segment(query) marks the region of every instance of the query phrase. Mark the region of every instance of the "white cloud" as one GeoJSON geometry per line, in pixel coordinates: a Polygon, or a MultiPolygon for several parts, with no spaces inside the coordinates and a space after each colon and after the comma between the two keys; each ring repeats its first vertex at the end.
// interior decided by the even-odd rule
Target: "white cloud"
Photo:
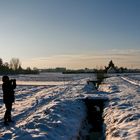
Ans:
{"type": "Polygon", "coordinates": [[[129,67],[133,67],[140,68],[140,50],[135,50],[132,49],[128,50],[111,50],[103,52],[99,52],[84,54],[69,54],[57,55],[46,57],[42,57],[34,58],[26,60],[22,60],[23,67],[32,66],[30,67],[48,68],[60,67],[73,68],[84,68],[86,67],[91,68],[102,67],[107,65],[110,60],[113,60],[116,65],[120,66],[129,67]]]}

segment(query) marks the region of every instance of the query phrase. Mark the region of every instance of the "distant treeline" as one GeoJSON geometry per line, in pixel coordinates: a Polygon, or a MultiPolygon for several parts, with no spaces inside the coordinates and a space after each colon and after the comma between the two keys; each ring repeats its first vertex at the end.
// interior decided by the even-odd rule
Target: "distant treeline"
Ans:
{"type": "Polygon", "coordinates": [[[95,69],[89,69],[85,68],[85,69],[71,70],[69,69],[63,72],[63,74],[78,74],[79,73],[81,74],[84,73],[82,74],[87,73],[96,73],[97,70],[95,69]]]}
{"type": "Polygon", "coordinates": [[[91,69],[87,70],[83,69],[75,70],[67,70],[61,73],[66,74],[75,74],[82,73],[80,74],[84,73],[82,74],[87,73],[96,73],[100,72],[107,73],[140,73],[140,69],[131,69],[123,68],[121,67],[120,69],[116,69],[116,71],[109,72],[105,69],[91,69]]]}
{"type": "Polygon", "coordinates": [[[32,68],[28,67],[25,69],[24,70],[21,66],[21,63],[19,59],[17,58],[12,58],[9,63],[7,62],[4,63],[2,59],[0,57],[0,75],[9,74],[38,74],[39,72],[40,71],[36,68],[30,69],[32,68]]]}
{"type": "Polygon", "coordinates": [[[104,66],[104,68],[96,69],[95,68],[91,69],[87,68],[83,69],[79,69],[75,70],[71,69],[67,69],[63,67],[52,68],[44,69],[40,69],[40,72],[60,72],[64,74],[71,74],[86,73],[140,73],[140,69],[129,69],[125,67],[119,67],[114,64],[112,60],[110,61],[109,62],[108,66],[104,66]]]}
{"type": "Polygon", "coordinates": [[[61,67],[58,67],[54,68],[42,69],[38,70],[41,72],[61,72],[61,73],[66,71],[66,68],[61,67]]]}
{"type": "Polygon", "coordinates": [[[61,68],[55,68],[41,69],[38,71],[43,72],[57,72],[55,73],[59,72],[65,74],[81,74],[84,73],[82,74],[87,73],[96,73],[100,71],[104,71],[100,69],[87,69],[89,68],[82,69],[78,69],[76,70],[63,68],[59,67],[61,68]]]}
{"type": "Polygon", "coordinates": [[[114,64],[112,60],[109,62],[108,66],[103,67],[105,68],[97,69],[94,68],[92,69],[87,68],[75,70],[71,69],[67,69],[64,67],[58,67],[54,68],[42,69],[35,68],[31,69],[32,68],[28,67],[25,69],[24,70],[21,66],[21,63],[19,59],[17,58],[12,58],[9,63],[7,62],[4,63],[2,59],[0,57],[0,75],[7,74],[39,74],[41,72],[60,72],[64,74],[75,74],[84,73],[82,74],[87,73],[140,73],[140,69],[130,69],[122,67],[119,67],[114,64]]]}
{"type": "Polygon", "coordinates": [[[75,70],[69,69],[67,69],[62,67],[59,67],[55,68],[41,69],[38,71],[43,72],[60,72],[65,74],[66,73],[91,73],[95,72],[95,69],[91,70],[93,69],[86,69],[88,68],[75,70]]]}

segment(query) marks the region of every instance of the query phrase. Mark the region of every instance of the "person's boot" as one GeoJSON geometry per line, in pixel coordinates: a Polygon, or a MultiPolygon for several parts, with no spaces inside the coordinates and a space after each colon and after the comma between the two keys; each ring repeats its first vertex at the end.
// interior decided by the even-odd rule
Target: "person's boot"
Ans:
{"type": "Polygon", "coordinates": [[[6,121],[11,122],[15,122],[11,119],[11,115],[9,115],[8,118],[8,120],[6,121]]]}

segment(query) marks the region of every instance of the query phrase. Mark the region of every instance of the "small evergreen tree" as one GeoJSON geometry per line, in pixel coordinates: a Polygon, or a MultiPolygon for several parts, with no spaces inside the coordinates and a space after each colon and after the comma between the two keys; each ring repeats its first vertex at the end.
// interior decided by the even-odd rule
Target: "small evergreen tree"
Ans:
{"type": "Polygon", "coordinates": [[[108,68],[113,67],[111,68],[115,68],[115,66],[112,60],[109,62],[108,68]]]}

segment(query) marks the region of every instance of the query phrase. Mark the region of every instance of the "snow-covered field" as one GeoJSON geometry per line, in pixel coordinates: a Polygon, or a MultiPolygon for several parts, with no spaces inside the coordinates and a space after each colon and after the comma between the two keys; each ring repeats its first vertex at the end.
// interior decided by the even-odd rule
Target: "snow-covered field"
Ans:
{"type": "Polygon", "coordinates": [[[107,95],[110,101],[104,110],[104,118],[106,126],[106,139],[109,140],[140,140],[140,91],[139,78],[135,79],[133,79],[133,76],[132,76],[128,75],[130,76],[120,77],[122,76],[117,77],[113,77],[106,79],[106,82],[100,87],[100,91],[103,91],[108,93],[108,95],[107,95]]]}
{"type": "Polygon", "coordinates": [[[112,77],[108,78],[100,87],[99,92],[86,85],[86,81],[90,78],[94,78],[94,75],[67,75],[65,76],[61,74],[59,75],[49,75],[48,73],[49,77],[43,75],[39,76],[35,75],[29,76],[24,75],[11,77],[9,78],[15,78],[19,81],[24,81],[25,83],[17,87],[15,97],[16,95],[16,100],[14,104],[12,113],[15,123],[11,123],[8,127],[3,125],[3,117],[5,110],[4,105],[2,101],[2,91],[0,91],[0,140],[33,140],[31,139],[40,140],[76,140],[80,139],[83,140],[79,135],[80,130],[81,132],[81,127],[86,117],[86,107],[81,99],[88,98],[86,97],[95,98],[95,97],[102,98],[109,98],[109,102],[105,107],[103,116],[105,121],[106,129],[106,139],[109,140],[139,140],[140,138],[140,91],[139,78],[136,79],[129,75],[124,77],[120,76],[112,77]],[[57,81],[58,83],[50,84],[33,85],[31,84],[27,85],[25,81],[33,81],[44,82],[48,81],[52,82],[57,81]],[[59,83],[59,81],[63,82],[59,83]]]}

